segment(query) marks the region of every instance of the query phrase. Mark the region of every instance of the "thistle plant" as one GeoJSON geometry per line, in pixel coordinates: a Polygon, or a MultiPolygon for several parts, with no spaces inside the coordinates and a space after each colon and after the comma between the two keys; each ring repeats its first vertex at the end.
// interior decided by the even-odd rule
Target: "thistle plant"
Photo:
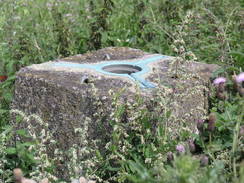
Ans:
{"type": "Polygon", "coordinates": [[[181,65],[188,61],[196,61],[197,59],[197,58],[193,52],[187,50],[187,46],[184,40],[185,40],[185,37],[187,37],[188,24],[192,23],[194,14],[194,12],[189,10],[186,14],[185,16],[182,20],[181,24],[176,27],[176,31],[174,32],[172,36],[174,39],[173,43],[171,46],[173,50],[177,55],[176,59],[175,60],[172,64],[174,69],[172,72],[174,73],[174,77],[176,78],[180,78],[179,73],[180,72],[182,68],[181,65]]]}

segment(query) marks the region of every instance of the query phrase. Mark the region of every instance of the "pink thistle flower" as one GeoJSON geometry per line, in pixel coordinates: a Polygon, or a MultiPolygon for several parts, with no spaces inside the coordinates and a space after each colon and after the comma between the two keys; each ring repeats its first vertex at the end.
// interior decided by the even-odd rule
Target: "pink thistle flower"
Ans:
{"type": "Polygon", "coordinates": [[[241,83],[244,82],[244,72],[240,73],[239,75],[237,75],[235,79],[237,83],[241,83]]]}
{"type": "Polygon", "coordinates": [[[179,145],[176,146],[176,149],[178,153],[184,153],[185,151],[185,147],[184,146],[179,144],[179,145]]]}
{"type": "Polygon", "coordinates": [[[226,78],[222,77],[219,77],[217,78],[212,82],[216,85],[220,85],[218,84],[225,83],[226,82],[226,78]]]}

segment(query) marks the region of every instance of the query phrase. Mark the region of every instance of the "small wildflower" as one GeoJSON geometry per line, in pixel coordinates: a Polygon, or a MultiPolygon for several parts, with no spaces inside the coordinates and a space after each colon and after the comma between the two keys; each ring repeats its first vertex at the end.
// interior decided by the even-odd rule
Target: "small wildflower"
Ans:
{"type": "Polygon", "coordinates": [[[200,165],[203,166],[204,166],[208,165],[209,161],[209,159],[206,155],[202,155],[202,156],[200,160],[200,165]]]}
{"type": "Polygon", "coordinates": [[[181,53],[183,53],[185,50],[186,49],[182,46],[180,46],[179,51],[181,53]]]}
{"type": "Polygon", "coordinates": [[[182,145],[180,144],[176,146],[176,151],[179,153],[185,153],[185,147],[182,145]]]}
{"type": "Polygon", "coordinates": [[[210,113],[208,123],[208,130],[212,132],[213,130],[214,132],[215,127],[216,117],[215,113],[210,113]]]}
{"type": "Polygon", "coordinates": [[[191,11],[187,11],[187,13],[186,18],[189,19],[193,18],[193,12],[191,11]]]}
{"type": "Polygon", "coordinates": [[[244,72],[240,73],[240,74],[235,77],[237,78],[235,78],[237,83],[241,83],[244,82],[244,72]]]}
{"type": "Polygon", "coordinates": [[[216,85],[220,85],[218,84],[225,83],[226,82],[226,78],[222,77],[218,77],[220,78],[217,78],[212,82],[216,85]]]}
{"type": "Polygon", "coordinates": [[[178,49],[176,47],[172,50],[174,50],[174,52],[178,53],[178,49]]]}
{"type": "Polygon", "coordinates": [[[180,40],[176,39],[175,41],[174,39],[174,44],[176,44],[180,43],[180,40]]]}
{"type": "Polygon", "coordinates": [[[72,17],[72,14],[70,13],[66,14],[64,14],[64,17],[72,17]]]}
{"type": "Polygon", "coordinates": [[[185,44],[185,42],[182,38],[180,41],[181,44],[185,44]]]}
{"type": "Polygon", "coordinates": [[[145,161],[145,163],[151,163],[152,159],[150,158],[146,158],[145,161]]]}

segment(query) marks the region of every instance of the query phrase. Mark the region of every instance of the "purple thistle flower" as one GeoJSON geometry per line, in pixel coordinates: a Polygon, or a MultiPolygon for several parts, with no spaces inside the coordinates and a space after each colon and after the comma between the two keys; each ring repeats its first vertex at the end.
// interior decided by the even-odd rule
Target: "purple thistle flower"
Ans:
{"type": "Polygon", "coordinates": [[[176,151],[179,153],[184,153],[185,151],[185,147],[182,145],[180,144],[176,146],[176,151]]]}
{"type": "Polygon", "coordinates": [[[219,77],[217,78],[212,82],[216,85],[220,85],[218,84],[225,83],[226,82],[226,78],[222,77],[219,77]]]}
{"type": "Polygon", "coordinates": [[[237,83],[241,83],[244,82],[244,72],[240,73],[239,75],[237,75],[235,79],[237,83]]]}

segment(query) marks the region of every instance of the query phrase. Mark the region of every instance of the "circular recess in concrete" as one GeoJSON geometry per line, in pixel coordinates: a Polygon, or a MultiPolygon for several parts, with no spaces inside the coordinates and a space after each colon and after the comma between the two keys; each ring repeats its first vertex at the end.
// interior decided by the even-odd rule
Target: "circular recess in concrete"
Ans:
{"type": "Polygon", "coordinates": [[[102,70],[106,71],[107,72],[118,74],[127,74],[131,75],[130,74],[138,72],[142,70],[142,68],[141,67],[127,64],[115,64],[113,65],[109,65],[102,68],[102,70]]]}

